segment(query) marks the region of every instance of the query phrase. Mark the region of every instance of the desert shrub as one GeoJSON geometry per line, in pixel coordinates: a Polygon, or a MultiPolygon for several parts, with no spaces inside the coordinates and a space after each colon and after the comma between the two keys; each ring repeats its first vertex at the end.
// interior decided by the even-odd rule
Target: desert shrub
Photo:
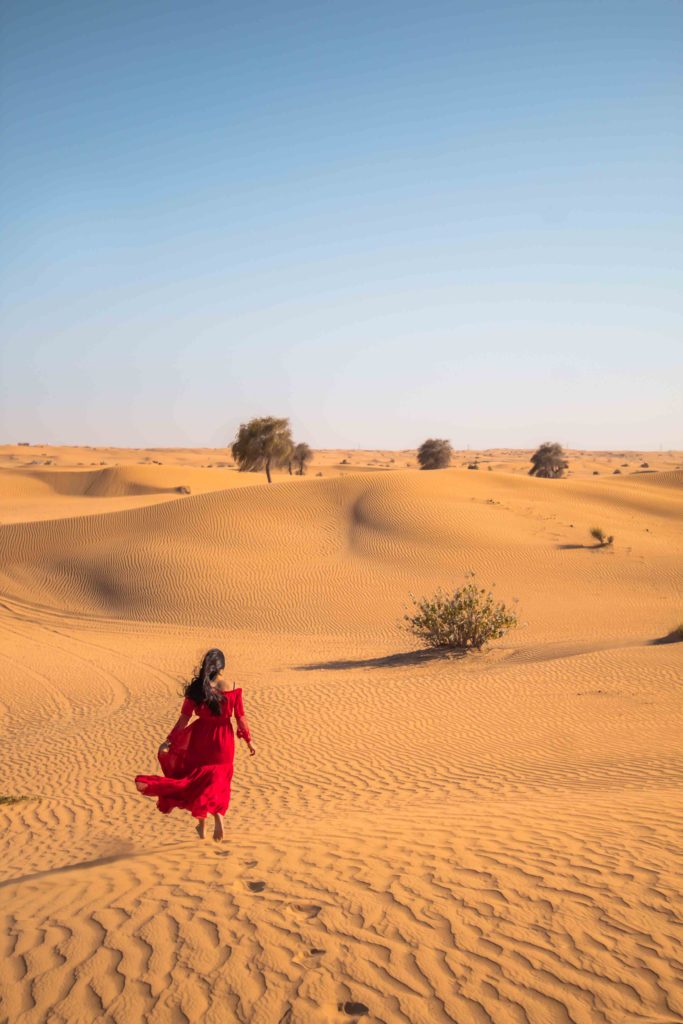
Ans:
{"type": "Polygon", "coordinates": [[[614,541],[613,535],[608,536],[602,528],[598,527],[594,527],[590,529],[590,534],[597,542],[600,547],[612,545],[614,541]]]}
{"type": "Polygon", "coordinates": [[[479,464],[476,462],[472,462],[467,465],[467,469],[470,470],[479,470],[479,464]]]}
{"type": "Polygon", "coordinates": [[[562,446],[558,443],[544,442],[531,457],[532,467],[529,471],[529,475],[545,478],[560,478],[569,467],[562,446]]]}
{"type": "Polygon", "coordinates": [[[293,445],[288,418],[260,417],[241,425],[231,448],[232,455],[240,471],[258,471],[264,469],[269,483],[271,483],[271,466],[286,464],[292,457],[293,445]]]}
{"type": "Polygon", "coordinates": [[[621,474],[621,470],[619,468],[615,468],[613,471],[613,475],[619,475],[621,474]]]}
{"type": "Polygon", "coordinates": [[[500,638],[510,629],[517,625],[517,617],[501,602],[496,602],[492,593],[478,587],[475,582],[471,582],[451,592],[440,589],[431,597],[416,598],[411,595],[414,607],[413,613],[404,615],[404,629],[417,637],[426,647],[464,650],[479,650],[489,641],[500,638]]]}
{"type": "Polygon", "coordinates": [[[190,487],[186,486],[183,485],[176,488],[177,492],[181,494],[185,494],[187,495],[191,494],[191,490],[190,487]]]}
{"type": "Polygon", "coordinates": [[[313,458],[313,452],[309,445],[305,443],[297,443],[293,449],[291,458],[293,462],[297,467],[297,475],[304,475],[308,464],[313,458]]]}
{"type": "Polygon", "coordinates": [[[452,453],[452,447],[450,441],[443,439],[426,439],[417,451],[417,458],[421,469],[428,470],[446,468],[450,464],[452,453]]]}
{"type": "Polygon", "coordinates": [[[598,470],[594,470],[593,473],[593,475],[599,475],[599,471],[598,470]]]}
{"type": "Polygon", "coordinates": [[[320,471],[316,473],[316,477],[323,477],[323,473],[320,471]]]}
{"type": "Polygon", "coordinates": [[[649,463],[647,462],[643,462],[640,466],[640,468],[649,468],[649,463]]]}
{"type": "Polygon", "coordinates": [[[341,460],[340,465],[347,465],[349,464],[349,460],[345,458],[341,460]]]}

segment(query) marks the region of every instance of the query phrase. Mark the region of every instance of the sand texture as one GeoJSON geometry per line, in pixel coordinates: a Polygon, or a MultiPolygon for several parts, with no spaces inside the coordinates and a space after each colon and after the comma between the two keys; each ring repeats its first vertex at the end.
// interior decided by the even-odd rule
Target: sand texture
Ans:
{"type": "Polygon", "coordinates": [[[18,1024],[185,1022],[261,1024],[679,1024],[683,1019],[683,750],[683,644],[662,641],[681,620],[683,477],[681,453],[573,453],[571,478],[555,482],[527,477],[528,452],[460,453],[454,469],[429,473],[413,469],[415,452],[319,452],[306,478],[237,473],[225,453],[4,447],[0,452],[0,724],[3,774],[0,809],[0,1020],[18,1024]],[[229,677],[242,685],[258,757],[238,748],[225,843],[197,840],[188,814],[160,815],[133,787],[134,774],[156,770],[156,749],[179,713],[181,683],[203,651],[214,644],[226,650],[229,677]],[[468,572],[517,607],[521,626],[487,651],[461,658],[425,652],[397,627],[410,595],[461,582],[468,572]],[[588,533],[596,525],[615,535],[614,546],[598,550],[588,533]],[[461,462],[476,457],[482,468],[472,473],[461,462]]]}

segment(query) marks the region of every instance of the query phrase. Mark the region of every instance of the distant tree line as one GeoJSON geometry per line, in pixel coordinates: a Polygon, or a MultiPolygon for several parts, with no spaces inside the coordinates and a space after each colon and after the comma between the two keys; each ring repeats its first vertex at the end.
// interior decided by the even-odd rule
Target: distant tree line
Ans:
{"type": "MultiPolygon", "coordinates": [[[[232,455],[241,471],[265,471],[268,482],[272,482],[271,472],[273,468],[286,466],[291,476],[294,471],[302,477],[313,457],[313,451],[307,443],[293,441],[289,418],[258,417],[240,425],[232,447],[232,455]]],[[[561,478],[569,467],[562,446],[555,442],[545,442],[532,454],[529,475],[550,479],[561,478]]],[[[424,470],[444,469],[450,465],[453,453],[451,441],[441,438],[428,438],[418,447],[417,458],[420,468],[424,470]]],[[[478,468],[478,464],[473,464],[468,468],[478,468]]]]}
{"type": "MultiPolygon", "coordinates": [[[[545,478],[559,478],[563,476],[569,465],[562,447],[559,443],[544,442],[531,457],[531,467],[529,475],[545,478]]],[[[451,462],[453,451],[450,441],[446,439],[429,438],[420,445],[417,452],[417,459],[421,469],[430,470],[447,468],[451,462]]],[[[469,465],[470,469],[479,468],[478,463],[474,462],[469,465]]]]}

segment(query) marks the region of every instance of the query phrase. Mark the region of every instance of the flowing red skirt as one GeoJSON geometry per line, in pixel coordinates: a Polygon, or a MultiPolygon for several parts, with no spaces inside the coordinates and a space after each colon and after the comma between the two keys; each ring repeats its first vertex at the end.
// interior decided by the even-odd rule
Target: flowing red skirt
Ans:
{"type": "Polygon", "coordinates": [[[157,799],[158,811],[167,814],[175,808],[187,810],[196,818],[204,818],[210,814],[225,814],[229,807],[234,758],[234,735],[229,720],[224,718],[199,718],[173,736],[170,751],[157,755],[164,775],[137,775],[135,785],[142,794],[157,799]]]}

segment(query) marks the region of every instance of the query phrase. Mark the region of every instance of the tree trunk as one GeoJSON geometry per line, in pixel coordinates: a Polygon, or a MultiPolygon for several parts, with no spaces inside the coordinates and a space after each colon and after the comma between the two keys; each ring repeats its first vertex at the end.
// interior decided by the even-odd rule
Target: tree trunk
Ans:
{"type": "Polygon", "coordinates": [[[270,471],[270,459],[266,459],[265,466],[266,476],[267,474],[267,480],[269,484],[272,483],[270,471]]]}
{"type": "Polygon", "coordinates": [[[291,459],[288,463],[288,469],[289,475],[293,475],[292,470],[292,464],[291,459]]]}

